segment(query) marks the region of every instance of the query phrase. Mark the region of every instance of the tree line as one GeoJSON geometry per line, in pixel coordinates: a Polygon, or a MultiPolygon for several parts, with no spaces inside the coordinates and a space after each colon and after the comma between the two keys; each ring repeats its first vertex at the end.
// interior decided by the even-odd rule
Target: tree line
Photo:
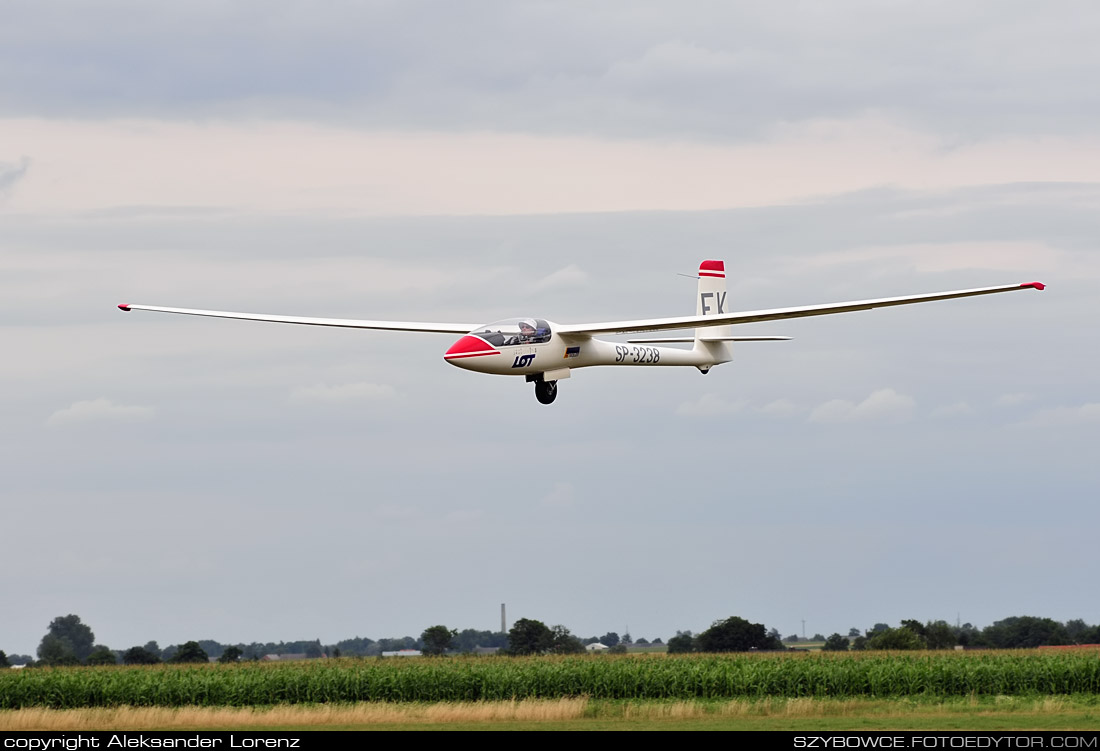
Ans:
{"type": "MultiPolygon", "coordinates": [[[[95,642],[94,633],[76,614],[55,617],[37,649],[37,660],[28,655],[7,655],[0,650],[0,668],[18,665],[38,666],[124,664],[258,660],[268,655],[300,655],[306,658],[353,656],[358,657],[379,656],[384,652],[417,649],[426,654],[471,653],[480,648],[513,655],[582,653],[589,644],[600,642],[612,652],[626,652],[628,647],[663,646],[661,639],[649,640],[609,632],[600,637],[577,638],[563,625],[548,626],[539,620],[520,618],[507,634],[475,629],[454,630],[442,625],[429,626],[417,639],[411,636],[373,640],[359,636],[324,646],[319,640],[283,642],[223,644],[213,640],[195,640],[161,649],[155,640],[120,651],[95,642]]],[[[904,620],[896,628],[880,622],[865,630],[851,628],[846,637],[836,632],[828,637],[814,636],[825,651],[983,648],[1011,649],[1100,643],[1100,625],[1091,625],[1080,619],[1061,622],[1035,616],[1012,616],[979,630],[971,624],[951,625],[943,621],[904,620]]],[[[735,616],[714,622],[710,628],[698,634],[682,630],[668,640],[667,652],[782,651],[799,642],[797,635],[781,639],[778,631],[735,616]]]]}

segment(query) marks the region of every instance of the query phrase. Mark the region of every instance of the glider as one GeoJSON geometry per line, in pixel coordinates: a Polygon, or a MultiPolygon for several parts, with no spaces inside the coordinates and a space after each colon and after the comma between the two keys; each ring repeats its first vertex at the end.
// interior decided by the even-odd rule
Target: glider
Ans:
{"type": "Polygon", "coordinates": [[[570,377],[573,369],[603,365],[655,367],[660,366],[692,366],[705,374],[716,365],[731,361],[731,342],[788,340],[782,336],[734,336],[734,325],[840,313],[1029,289],[1043,290],[1046,286],[1037,282],[876,299],[742,312],[727,312],[724,261],[706,259],[699,267],[695,316],[560,325],[540,318],[512,318],[488,324],[408,322],[315,318],[123,304],[117,306],[124,311],[139,310],[221,318],[319,326],[461,335],[443,355],[445,361],[464,369],[482,373],[519,376],[534,384],[536,398],[543,404],[551,404],[557,396],[557,382],[570,377]],[[628,340],[624,343],[599,339],[595,336],[670,331],[694,328],[694,336],[628,340]],[[690,348],[656,346],[675,343],[692,344],[690,348]]]}

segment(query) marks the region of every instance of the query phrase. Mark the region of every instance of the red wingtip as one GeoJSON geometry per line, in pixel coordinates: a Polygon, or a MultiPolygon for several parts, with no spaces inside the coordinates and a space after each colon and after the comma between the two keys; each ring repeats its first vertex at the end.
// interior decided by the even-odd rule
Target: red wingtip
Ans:
{"type": "Polygon", "coordinates": [[[129,304],[119,304],[117,307],[121,310],[127,312],[129,312],[131,309],[129,304]]]}
{"type": "Polygon", "coordinates": [[[1021,285],[1021,287],[1029,287],[1034,288],[1040,291],[1044,290],[1046,285],[1040,282],[1034,282],[1030,283],[1026,283],[1021,285]]]}

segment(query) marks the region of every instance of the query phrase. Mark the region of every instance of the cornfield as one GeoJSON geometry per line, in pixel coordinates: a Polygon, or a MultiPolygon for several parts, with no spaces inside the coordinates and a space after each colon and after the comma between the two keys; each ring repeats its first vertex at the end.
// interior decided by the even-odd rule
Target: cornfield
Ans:
{"type": "Polygon", "coordinates": [[[780,697],[944,697],[998,695],[1100,694],[1100,656],[1093,652],[1047,654],[1011,651],[974,653],[761,654],[667,656],[663,655],[503,658],[340,659],[278,664],[120,666],[0,670],[0,709],[36,707],[65,708],[130,706],[149,707],[218,706],[238,707],[309,703],[387,702],[445,702],[586,696],[598,699],[714,699],[780,697]]]}

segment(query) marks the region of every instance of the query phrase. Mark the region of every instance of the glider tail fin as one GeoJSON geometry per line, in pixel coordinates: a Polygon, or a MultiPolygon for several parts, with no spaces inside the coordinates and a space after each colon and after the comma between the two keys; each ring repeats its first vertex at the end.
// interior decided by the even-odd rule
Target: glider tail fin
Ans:
{"type": "MultiPolygon", "coordinates": [[[[724,263],[720,260],[704,260],[699,266],[699,276],[696,314],[700,316],[714,315],[728,312],[724,263]]],[[[695,350],[705,350],[713,359],[715,364],[729,361],[732,356],[730,343],[714,339],[733,336],[733,326],[696,327],[695,332],[695,350]]]]}

